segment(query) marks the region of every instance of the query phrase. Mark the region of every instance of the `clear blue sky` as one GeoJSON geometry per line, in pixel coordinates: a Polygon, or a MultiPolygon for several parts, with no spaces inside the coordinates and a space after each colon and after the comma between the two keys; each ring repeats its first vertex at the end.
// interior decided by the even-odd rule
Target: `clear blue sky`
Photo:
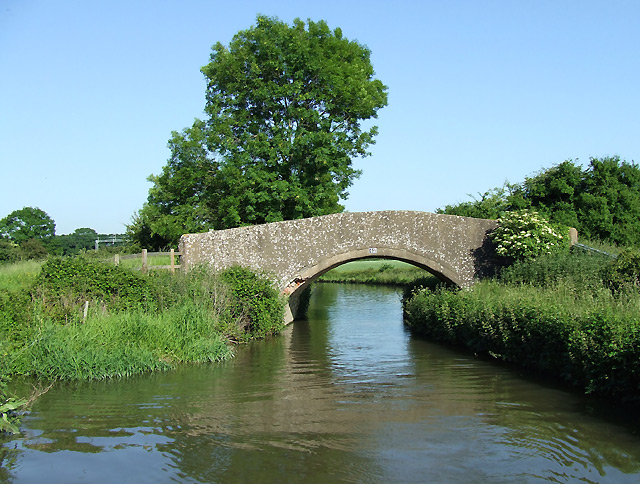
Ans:
{"type": "Polygon", "coordinates": [[[354,162],[364,173],[353,185],[346,206],[349,211],[400,209],[432,211],[447,204],[468,200],[469,196],[509,182],[519,182],[538,171],[571,158],[587,164],[589,157],[616,156],[640,163],[640,1],[634,0],[390,1],[270,1],[0,0],[0,218],[25,206],[38,206],[55,220],[58,234],[69,233],[80,227],[91,227],[102,233],[120,233],[146,199],[150,185],[147,176],[160,173],[168,157],[167,141],[172,130],[182,130],[203,113],[205,84],[200,68],[208,62],[211,47],[217,40],[227,45],[235,32],[252,26],[258,12],[290,22],[296,17],[326,20],[331,28],[340,27],[345,37],[369,46],[377,77],[389,87],[389,103],[377,120],[380,132],[370,157],[354,162]]]}

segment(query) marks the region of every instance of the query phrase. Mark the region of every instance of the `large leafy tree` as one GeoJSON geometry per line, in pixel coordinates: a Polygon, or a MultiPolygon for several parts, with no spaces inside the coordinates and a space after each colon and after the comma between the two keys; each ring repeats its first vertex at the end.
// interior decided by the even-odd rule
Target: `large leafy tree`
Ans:
{"type": "Polygon", "coordinates": [[[387,104],[386,87],[375,78],[368,47],[344,38],[340,29],[330,30],[326,23],[296,20],[290,25],[273,18],[259,16],[254,26],[235,35],[228,47],[218,43],[213,46],[210,62],[201,69],[207,80],[205,120],[196,120],[193,126],[173,135],[170,141],[171,157],[160,175],[149,177],[153,184],[147,202],[130,227],[130,233],[135,239],[160,240],[173,244],[182,233],[301,218],[338,212],[345,208],[339,203],[348,196],[348,189],[360,173],[352,167],[352,158],[366,156],[377,132],[375,125],[364,129],[361,122],[377,117],[377,111],[387,104]]]}
{"type": "Polygon", "coordinates": [[[44,242],[50,241],[55,235],[55,224],[53,219],[45,212],[39,208],[31,207],[26,207],[12,212],[0,221],[0,237],[6,238],[18,243],[24,242],[31,239],[38,239],[44,242]]]}

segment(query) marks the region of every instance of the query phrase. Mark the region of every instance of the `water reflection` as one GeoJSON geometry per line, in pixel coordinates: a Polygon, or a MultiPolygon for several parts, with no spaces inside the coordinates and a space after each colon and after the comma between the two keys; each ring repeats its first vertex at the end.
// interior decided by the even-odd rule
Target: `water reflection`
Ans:
{"type": "Polygon", "coordinates": [[[633,430],[584,410],[588,400],[520,376],[513,370],[413,338],[403,329],[398,292],[392,289],[323,284],[315,287],[308,321],[296,322],[281,337],[242,348],[233,361],[215,365],[183,367],[176,371],[111,382],[58,385],[42,398],[25,421],[25,435],[5,444],[0,480],[17,483],[42,482],[347,482],[639,482],[640,440],[633,430]]]}

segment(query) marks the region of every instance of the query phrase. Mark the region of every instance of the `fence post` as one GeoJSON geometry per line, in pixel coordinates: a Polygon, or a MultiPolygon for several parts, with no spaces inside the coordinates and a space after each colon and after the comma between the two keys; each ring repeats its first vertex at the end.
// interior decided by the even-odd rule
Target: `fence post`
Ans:
{"type": "Polygon", "coordinates": [[[170,270],[172,274],[175,273],[175,259],[174,248],[170,249],[170,270]]]}
{"type": "Polygon", "coordinates": [[[85,301],[83,311],[83,318],[82,322],[84,323],[86,321],[88,313],[89,301],[85,301]]]}
{"type": "Polygon", "coordinates": [[[143,274],[147,272],[147,249],[142,249],[142,266],[141,271],[143,274]]]}
{"type": "Polygon", "coordinates": [[[118,266],[120,262],[120,254],[115,254],[114,259],[115,266],[118,266]]]}
{"type": "Polygon", "coordinates": [[[570,245],[572,246],[578,243],[578,233],[576,229],[574,228],[570,228],[569,231],[570,245]]]}

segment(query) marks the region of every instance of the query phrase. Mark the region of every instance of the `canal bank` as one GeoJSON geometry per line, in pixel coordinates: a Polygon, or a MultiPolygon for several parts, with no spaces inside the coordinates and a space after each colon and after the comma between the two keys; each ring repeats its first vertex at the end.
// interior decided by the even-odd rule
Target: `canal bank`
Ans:
{"type": "Polygon", "coordinates": [[[637,283],[640,254],[623,252],[615,259],[579,252],[553,254],[517,263],[503,270],[499,277],[479,282],[469,290],[418,290],[406,295],[404,306],[407,325],[415,332],[432,340],[465,348],[479,355],[487,355],[554,378],[579,391],[609,400],[611,404],[620,400],[638,405],[640,401],[640,296],[637,283]]]}

